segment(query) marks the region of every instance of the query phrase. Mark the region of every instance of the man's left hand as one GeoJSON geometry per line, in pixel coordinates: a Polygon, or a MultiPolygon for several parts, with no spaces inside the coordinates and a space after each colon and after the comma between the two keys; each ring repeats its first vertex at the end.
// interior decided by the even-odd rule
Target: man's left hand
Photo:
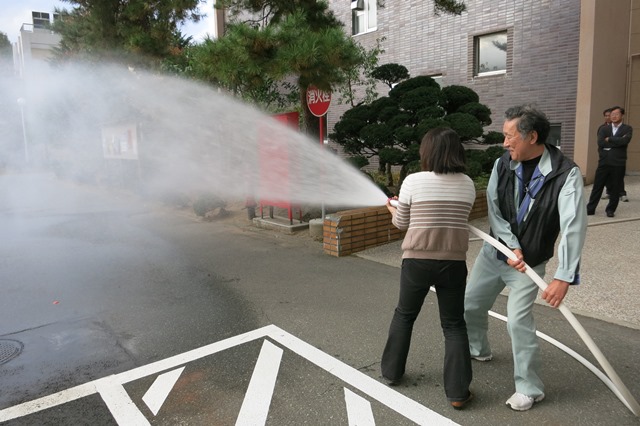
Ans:
{"type": "Polygon", "coordinates": [[[561,280],[555,279],[548,285],[546,290],[542,292],[542,297],[551,307],[557,308],[563,300],[567,293],[570,283],[561,280]]]}

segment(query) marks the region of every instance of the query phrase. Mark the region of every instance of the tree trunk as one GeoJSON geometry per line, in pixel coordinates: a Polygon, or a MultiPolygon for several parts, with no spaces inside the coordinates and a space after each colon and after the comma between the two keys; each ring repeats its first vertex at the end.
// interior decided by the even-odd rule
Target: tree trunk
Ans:
{"type": "Polygon", "coordinates": [[[394,184],[392,170],[392,165],[387,163],[386,168],[387,182],[387,186],[393,186],[394,184]]]}
{"type": "Polygon", "coordinates": [[[404,163],[401,167],[398,183],[398,189],[400,188],[403,182],[407,175],[407,165],[405,164],[404,163]]]}
{"type": "MultiPolygon", "coordinates": [[[[319,125],[319,118],[313,115],[310,111],[307,104],[306,93],[306,88],[300,88],[300,102],[302,107],[302,111],[304,126],[305,127],[303,130],[309,137],[319,142],[319,136],[320,132],[319,125]]],[[[328,135],[324,135],[325,138],[328,135]]]]}

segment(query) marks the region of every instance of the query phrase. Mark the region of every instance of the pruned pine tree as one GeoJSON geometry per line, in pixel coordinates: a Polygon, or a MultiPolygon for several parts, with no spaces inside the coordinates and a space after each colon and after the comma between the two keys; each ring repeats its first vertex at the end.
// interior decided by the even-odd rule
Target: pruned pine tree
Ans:
{"type": "Polygon", "coordinates": [[[53,24],[53,29],[63,37],[56,52],[55,61],[62,62],[71,59],[79,59],[96,62],[106,60],[126,63],[131,66],[139,66],[147,68],[158,68],[164,59],[180,55],[190,40],[182,35],[179,29],[179,25],[189,20],[197,22],[201,17],[198,11],[198,4],[203,0],[167,0],[152,2],[144,0],[62,0],[72,5],[71,9],[58,9],[59,19],[53,24]]]}
{"type": "MultiPolygon", "coordinates": [[[[460,136],[462,141],[471,141],[483,136],[483,126],[491,124],[489,108],[479,102],[479,97],[473,90],[463,86],[450,86],[442,88],[431,78],[424,75],[405,80],[395,85],[388,95],[377,99],[372,103],[359,105],[345,112],[330,135],[332,140],[342,146],[345,152],[359,158],[357,164],[367,164],[370,158],[378,156],[380,163],[401,166],[399,186],[409,172],[418,170],[419,156],[419,147],[423,136],[431,129],[442,126],[453,128],[460,136]]],[[[388,182],[391,187],[394,182],[388,182]]]]}

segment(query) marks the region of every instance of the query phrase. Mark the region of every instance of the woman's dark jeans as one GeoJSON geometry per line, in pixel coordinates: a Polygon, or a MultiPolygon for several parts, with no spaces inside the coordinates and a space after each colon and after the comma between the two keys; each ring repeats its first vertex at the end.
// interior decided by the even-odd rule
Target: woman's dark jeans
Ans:
{"type": "Polygon", "coordinates": [[[388,339],[384,350],[381,364],[383,377],[392,381],[398,381],[403,376],[410,345],[413,326],[431,285],[435,287],[438,300],[441,326],[445,340],[445,354],[443,372],[445,393],[449,401],[463,401],[469,397],[469,388],[472,378],[472,372],[466,324],[464,318],[464,302],[467,272],[466,261],[411,259],[404,259],[402,263],[399,300],[390,326],[388,339]]]}

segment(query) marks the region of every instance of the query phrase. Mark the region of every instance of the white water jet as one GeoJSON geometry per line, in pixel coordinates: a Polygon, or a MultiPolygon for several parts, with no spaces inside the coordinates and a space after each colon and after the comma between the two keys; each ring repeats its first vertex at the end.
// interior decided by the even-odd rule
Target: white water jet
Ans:
{"type": "Polygon", "coordinates": [[[315,141],[277,122],[274,118],[207,85],[183,79],[128,70],[114,66],[69,66],[49,71],[46,76],[30,80],[26,93],[31,132],[37,140],[44,141],[46,156],[60,168],[93,177],[118,174],[120,169],[132,171],[127,178],[135,185],[155,193],[207,191],[225,199],[231,198],[238,200],[250,197],[273,202],[290,202],[297,205],[372,206],[385,204],[386,196],[368,177],[315,141]],[[104,129],[128,124],[136,130],[137,155],[129,159],[107,159],[103,151],[104,129]]]}

